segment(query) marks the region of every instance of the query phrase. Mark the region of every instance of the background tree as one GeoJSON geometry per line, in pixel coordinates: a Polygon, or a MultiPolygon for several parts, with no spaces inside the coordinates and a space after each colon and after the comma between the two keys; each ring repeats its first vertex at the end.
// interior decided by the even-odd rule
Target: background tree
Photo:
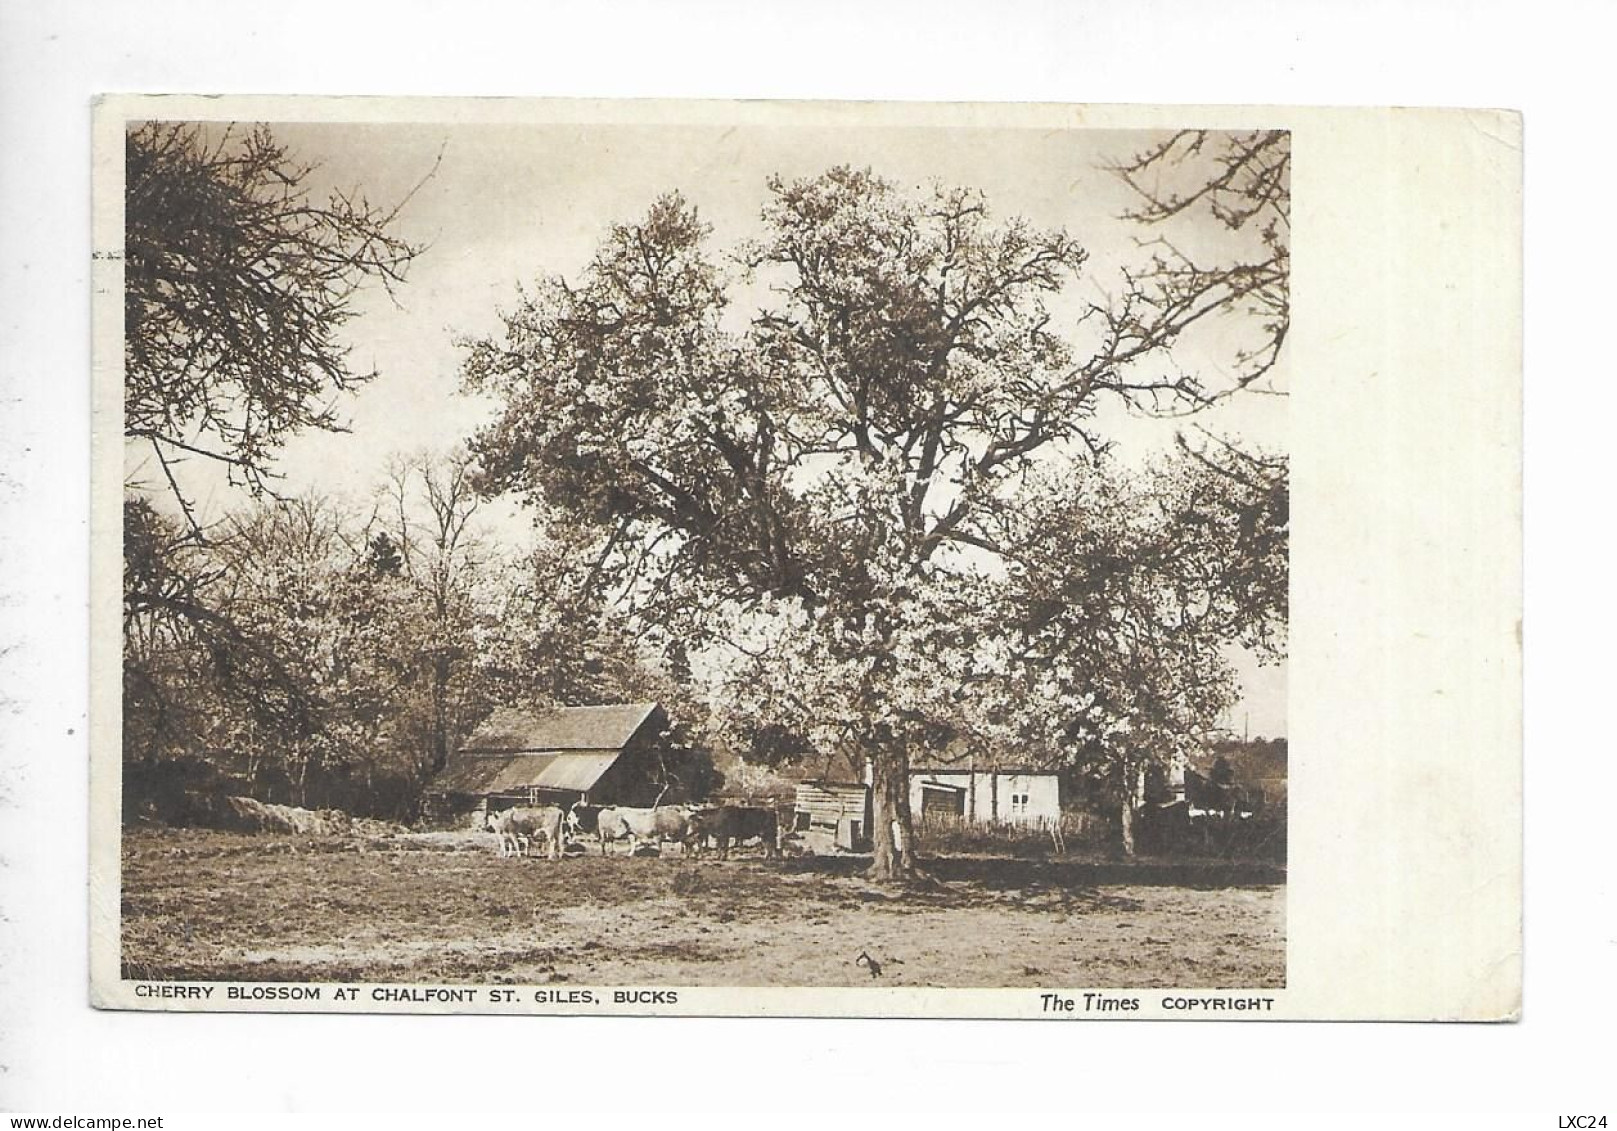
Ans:
{"type": "Polygon", "coordinates": [[[354,315],[353,296],[367,280],[392,288],[421,249],[391,232],[403,202],[387,210],[370,205],[360,193],[335,191],[321,202],[309,189],[313,166],[296,162],[262,125],[247,131],[154,121],[132,128],[125,139],[125,435],[149,447],[175,499],[192,515],[174,473],[174,461],[195,455],[227,466],[232,481],[259,491],[273,474],[273,455],[289,436],[306,428],[341,429],[334,402],[375,375],[352,368],[340,328],[354,315]]]}
{"type": "Polygon", "coordinates": [[[1263,660],[1284,653],[1287,563],[1284,459],[1265,461],[1273,478],[1232,479],[1220,467],[1184,453],[1143,474],[1127,475],[1105,462],[1052,477],[1031,488],[1024,508],[990,515],[979,531],[1008,567],[981,608],[1003,628],[988,678],[969,673],[960,726],[988,731],[985,741],[1012,742],[1025,756],[1051,765],[1076,763],[1109,782],[1122,850],[1132,855],[1134,818],[1143,801],[1146,771],[1188,758],[1205,744],[1238,696],[1228,651],[1235,644],[1263,660]]]}
{"type": "Polygon", "coordinates": [[[397,619],[403,582],[372,568],[372,546],[338,505],[316,495],[271,501],[232,521],[229,536],[218,539],[218,557],[227,564],[231,618],[271,648],[304,692],[311,709],[300,730],[259,724],[234,737],[249,761],[249,780],[297,805],[331,805],[339,800],[330,787],[338,779],[374,786],[378,770],[389,765],[385,737],[391,727],[406,666],[398,654],[397,619]]]}
{"type": "Polygon", "coordinates": [[[471,468],[465,452],[454,452],[440,459],[425,454],[394,462],[385,491],[387,518],[397,538],[381,533],[398,558],[397,574],[407,581],[417,617],[408,638],[421,674],[426,707],[413,721],[421,750],[417,761],[423,775],[439,772],[481,708],[470,679],[478,620],[493,611],[480,603],[489,554],[472,532],[472,522],[481,499],[470,487],[471,468]]]}
{"type": "Polygon", "coordinates": [[[277,652],[280,636],[245,618],[232,590],[241,580],[229,555],[210,542],[175,472],[191,456],[227,466],[231,480],[259,496],[272,476],[275,453],[288,436],[304,428],[337,429],[336,400],[372,375],[352,369],[340,329],[354,315],[353,295],[368,280],[392,288],[421,249],[392,233],[399,208],[374,208],[357,191],[314,197],[311,166],[294,161],[265,127],[247,131],[180,123],[145,123],[127,132],[125,174],[125,433],[130,445],[149,451],[162,475],[159,484],[129,483],[125,509],[125,718],[126,784],[152,775],[161,762],[237,745],[247,731],[272,733],[301,748],[317,733],[320,695],[301,681],[297,665],[277,652]],[[166,501],[181,513],[177,522],[158,509],[166,501]]]}
{"type": "Polygon", "coordinates": [[[466,383],[503,399],[504,415],[475,441],[489,491],[514,489],[607,530],[604,574],[654,632],[695,642],[740,676],[730,686],[751,689],[754,735],[787,734],[870,757],[874,770],[874,875],[901,879],[914,865],[908,794],[909,756],[939,731],[936,703],[971,646],[939,654],[924,647],[951,608],[972,607],[975,591],[991,584],[983,517],[1026,508],[1025,478],[1040,461],[1079,462],[1105,450],[1094,414],[1106,397],[1157,410],[1206,404],[1218,391],[1177,364],[1173,349],[1206,322],[1236,310],[1256,289],[1237,272],[1194,280],[1157,266],[1110,306],[1090,305],[1064,334],[1050,303],[1084,266],[1086,254],[1070,235],[1015,220],[995,224],[980,193],[943,186],[914,197],[866,171],[839,168],[807,181],[772,181],[761,235],[727,270],[706,251],[707,227],[677,194],[658,201],[642,222],[615,226],[579,279],[547,279],[505,316],[505,333],[467,343],[466,383]],[[727,287],[747,279],[766,286],[774,301],[738,330],[727,317],[727,287]]]}
{"type": "Polygon", "coordinates": [[[126,793],[136,807],[167,779],[164,762],[207,768],[235,779],[235,789],[294,804],[342,805],[395,816],[401,776],[390,741],[408,665],[399,650],[406,591],[400,579],[376,568],[375,547],[353,521],[325,499],[273,500],[232,519],[202,544],[140,500],[126,507],[126,570],[137,575],[125,589],[125,715],[126,793]],[[387,800],[374,801],[369,794],[385,780],[394,784],[387,800]],[[169,540],[153,552],[145,548],[155,535],[169,540]]]}
{"type": "Polygon", "coordinates": [[[318,707],[304,683],[282,658],[274,644],[236,614],[229,568],[214,546],[200,544],[183,524],[160,513],[144,499],[134,498],[124,505],[123,715],[124,795],[129,814],[150,808],[166,819],[184,819],[185,791],[212,781],[217,751],[238,749],[247,734],[270,731],[301,742],[313,728],[318,707]]]}

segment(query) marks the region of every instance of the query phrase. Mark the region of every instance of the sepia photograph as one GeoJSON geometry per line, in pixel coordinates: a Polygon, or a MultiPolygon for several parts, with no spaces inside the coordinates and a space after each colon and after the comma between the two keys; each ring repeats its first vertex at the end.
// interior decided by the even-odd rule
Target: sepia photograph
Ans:
{"type": "Polygon", "coordinates": [[[1053,129],[173,120],[127,120],[121,157],[123,434],[119,969],[123,981],[722,987],[1282,987],[1286,984],[1289,252],[1291,139],[1286,129],[1053,129]]]}

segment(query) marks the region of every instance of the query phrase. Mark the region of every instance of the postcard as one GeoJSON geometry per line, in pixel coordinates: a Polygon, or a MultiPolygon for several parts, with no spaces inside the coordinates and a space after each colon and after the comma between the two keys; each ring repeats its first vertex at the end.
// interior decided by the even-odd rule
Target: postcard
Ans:
{"type": "Polygon", "coordinates": [[[91,1000],[105,1009],[1247,1020],[1315,1019],[1514,1020],[1521,1010],[1520,473],[1521,121],[1506,111],[1311,108],[107,96],[96,107],[91,1000]]]}

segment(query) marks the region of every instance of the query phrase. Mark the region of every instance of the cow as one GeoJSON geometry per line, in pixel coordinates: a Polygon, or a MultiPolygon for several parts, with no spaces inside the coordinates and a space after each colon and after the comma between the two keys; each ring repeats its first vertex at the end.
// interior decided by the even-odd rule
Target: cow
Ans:
{"type": "Polygon", "coordinates": [[[600,840],[602,855],[608,855],[608,842],[624,839],[629,841],[631,857],[642,841],[660,844],[669,841],[685,842],[688,831],[688,814],[683,808],[666,806],[649,808],[609,807],[601,809],[597,816],[597,834],[600,840]]]}
{"type": "Polygon", "coordinates": [[[528,855],[532,838],[541,837],[548,841],[548,855],[552,860],[561,859],[563,814],[557,806],[515,808],[487,815],[487,827],[500,835],[500,853],[502,857],[514,855],[528,855]]]}
{"type": "Polygon", "coordinates": [[[712,837],[718,849],[720,861],[727,859],[730,844],[733,840],[738,844],[755,837],[761,840],[767,858],[775,858],[779,853],[780,838],[778,817],[774,809],[736,806],[721,806],[692,813],[689,819],[688,844],[693,844],[699,856],[705,837],[712,837]]]}
{"type": "Polygon", "coordinates": [[[499,841],[498,854],[501,858],[514,854],[515,849],[525,853],[527,837],[508,827],[504,819],[505,813],[494,810],[489,810],[481,815],[481,825],[484,830],[495,833],[499,841]]]}
{"type": "Polygon", "coordinates": [[[500,811],[490,810],[484,814],[483,819],[486,830],[495,833],[499,839],[498,854],[502,858],[514,855],[527,855],[529,839],[528,834],[518,828],[518,822],[514,819],[513,811],[500,811]]]}

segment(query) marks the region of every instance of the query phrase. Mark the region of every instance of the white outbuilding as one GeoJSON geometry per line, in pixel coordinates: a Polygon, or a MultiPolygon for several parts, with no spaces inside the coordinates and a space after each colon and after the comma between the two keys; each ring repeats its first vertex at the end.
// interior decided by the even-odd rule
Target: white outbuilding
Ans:
{"type": "Polygon", "coordinates": [[[981,769],[957,766],[912,767],[910,775],[910,810],[917,820],[954,818],[971,823],[1041,826],[1059,822],[1061,815],[1060,775],[1053,771],[1025,767],[981,769]]]}

